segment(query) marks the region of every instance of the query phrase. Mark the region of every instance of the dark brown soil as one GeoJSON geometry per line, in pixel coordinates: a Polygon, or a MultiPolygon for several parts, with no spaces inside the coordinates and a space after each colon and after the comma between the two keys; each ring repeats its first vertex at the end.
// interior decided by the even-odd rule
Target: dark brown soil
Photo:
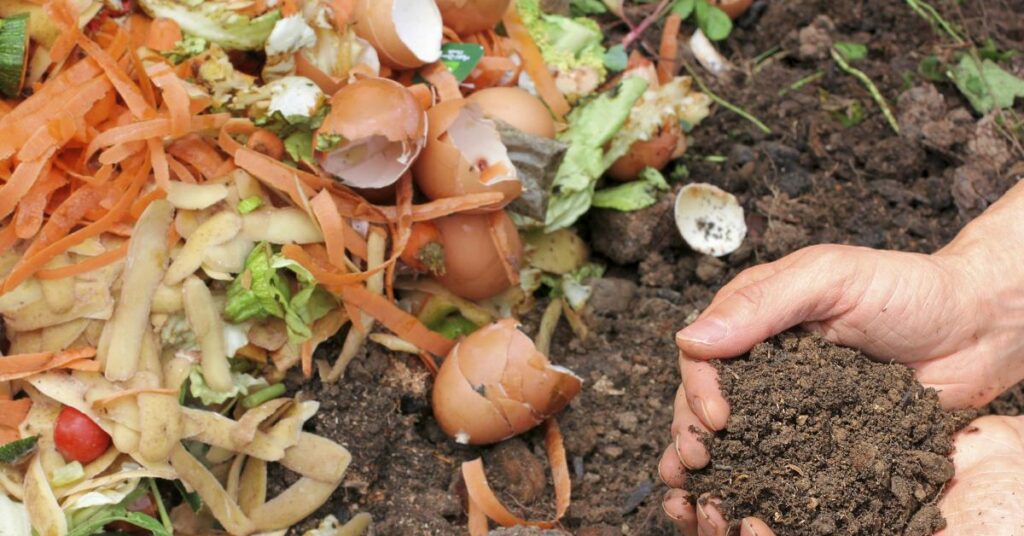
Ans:
{"type": "MultiPolygon", "coordinates": [[[[721,260],[701,256],[687,249],[671,231],[669,201],[627,217],[596,210],[579,230],[610,268],[591,304],[589,339],[577,341],[563,322],[552,344],[551,360],[574,369],[586,382],[580,395],[561,416],[573,481],[573,502],[562,528],[579,536],[674,535],[660,513],[664,487],[657,481],[656,464],[669,440],[673,398],[679,379],[672,335],[707,304],[717,289],[743,269],[815,243],[829,242],[926,252],[940,248],[969,220],[1023,175],[1020,146],[996,131],[993,120],[976,117],[951,83],[929,81],[916,73],[921,59],[932,55],[947,58],[957,49],[899,0],[757,0],[753,16],[742,21],[720,49],[739,67],[733,77],[718,80],[702,75],[715,92],[766,122],[773,130],[766,135],[738,116],[720,108],[694,131],[685,164],[691,181],[708,181],[736,194],[747,212],[749,232],[744,248],[721,260]],[[855,64],[875,81],[901,121],[902,135],[894,134],[861,84],[835,67],[820,48],[822,38],[868,44],[868,58],[855,64]],[[865,111],[864,121],[847,129],[837,122],[831,109],[855,102],[865,111]],[[820,72],[820,77],[798,89],[789,89],[795,82],[820,72]]],[[[462,461],[484,454],[490,478],[500,497],[520,515],[546,519],[554,511],[548,474],[541,482],[537,468],[546,469],[541,437],[534,432],[500,451],[459,447],[442,434],[429,414],[429,378],[415,359],[372,348],[354,361],[341,385],[295,382],[324,405],[309,427],[350,447],[355,459],[343,487],[317,515],[332,513],[344,520],[360,510],[374,514],[376,535],[442,536],[467,534],[457,468],[462,461]]],[[[1002,49],[1024,51],[1024,0],[931,1],[979,44],[990,38],[1002,49]]],[[[1000,413],[1020,412],[1020,393],[997,408],[1000,413]]],[[[1017,56],[1008,68],[1024,75],[1024,56],[1017,56]]],[[[527,333],[536,333],[537,316],[523,319],[527,333]]],[[[338,349],[325,348],[321,355],[333,360],[338,349]]]]}
{"type": "Polygon", "coordinates": [[[743,358],[716,363],[724,393],[731,404],[732,415],[725,431],[705,438],[713,464],[690,475],[688,489],[697,496],[707,493],[721,499],[722,512],[734,522],[751,515],[767,520],[778,535],[859,535],[928,536],[945,525],[935,503],[943,486],[953,475],[951,434],[965,423],[940,408],[936,391],[922,387],[904,366],[871,362],[857,351],[832,345],[815,336],[787,334],[760,345],[743,358]]]}

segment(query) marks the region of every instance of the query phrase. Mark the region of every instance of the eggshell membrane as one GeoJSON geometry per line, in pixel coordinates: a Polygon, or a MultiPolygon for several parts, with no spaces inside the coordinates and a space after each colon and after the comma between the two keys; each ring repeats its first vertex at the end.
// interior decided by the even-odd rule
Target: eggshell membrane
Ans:
{"type": "Polygon", "coordinates": [[[333,134],[342,136],[345,141],[329,153],[317,153],[322,168],[351,186],[371,189],[384,188],[394,183],[411,165],[426,143],[426,113],[412,93],[396,82],[387,79],[370,78],[356,81],[337,91],[331,99],[331,111],[316,134],[333,134]],[[350,164],[348,157],[352,150],[363,151],[372,156],[350,164]]]}
{"type": "Polygon", "coordinates": [[[434,0],[359,0],[355,12],[355,23],[354,28],[358,36],[366,40],[376,49],[383,64],[396,69],[413,69],[436,61],[440,58],[443,35],[443,25],[440,12],[434,0]]]}
{"type": "Polygon", "coordinates": [[[545,138],[553,139],[556,133],[555,122],[548,109],[541,100],[522,89],[515,87],[495,87],[481,90],[474,93],[467,98],[469,102],[478,105],[485,117],[501,120],[526,133],[545,138]]]}
{"type": "Polygon", "coordinates": [[[438,103],[427,112],[429,126],[426,145],[412,168],[417,186],[426,196],[432,199],[455,197],[474,193],[499,192],[505,197],[497,204],[472,211],[473,213],[492,212],[503,207],[520,195],[523,186],[492,122],[484,118],[482,110],[461,99],[438,103]],[[473,163],[481,158],[489,164],[501,163],[507,171],[485,182],[481,180],[482,173],[473,163]]]}
{"type": "Polygon", "coordinates": [[[567,370],[551,365],[547,358],[538,352],[532,341],[518,329],[515,319],[504,319],[487,326],[468,336],[455,347],[442,365],[434,386],[433,399],[434,415],[442,429],[449,435],[475,445],[495,443],[531,429],[563,409],[580,391],[583,381],[567,370]]]}
{"type": "Polygon", "coordinates": [[[614,162],[607,172],[609,176],[617,181],[624,182],[636,180],[641,171],[648,166],[659,170],[665,167],[671,159],[682,155],[685,150],[686,137],[677,121],[671,120],[666,122],[658,135],[648,140],[641,140],[634,143],[627,153],[614,162]]]}
{"type": "Polygon", "coordinates": [[[453,30],[461,36],[467,35],[491,29],[496,26],[510,6],[512,0],[436,0],[445,25],[453,30]]]}
{"type": "MultiPolygon", "coordinates": [[[[509,288],[511,285],[489,231],[488,216],[462,213],[432,220],[440,232],[445,258],[445,274],[435,277],[442,285],[457,295],[470,300],[478,300],[490,298],[509,288]]],[[[522,258],[523,248],[516,229],[510,218],[504,212],[501,217],[503,227],[509,239],[510,250],[516,258],[516,263],[522,258]]]]}
{"type": "Polygon", "coordinates": [[[736,19],[750,8],[753,0],[712,0],[710,3],[722,10],[733,19],[736,19]]]}
{"type": "Polygon", "coordinates": [[[739,248],[745,238],[747,230],[743,209],[734,196],[713,185],[704,183],[694,183],[683,187],[677,195],[674,210],[674,215],[679,232],[690,247],[698,252],[718,257],[729,254],[739,248]]]}

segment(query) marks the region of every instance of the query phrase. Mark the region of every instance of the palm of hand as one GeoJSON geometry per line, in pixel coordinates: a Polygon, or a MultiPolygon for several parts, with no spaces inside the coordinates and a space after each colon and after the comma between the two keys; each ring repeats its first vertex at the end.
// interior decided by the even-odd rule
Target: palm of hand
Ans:
{"type": "Polygon", "coordinates": [[[954,455],[955,475],[940,503],[940,507],[948,526],[934,536],[984,535],[989,536],[1017,536],[1024,533],[1024,460],[1024,417],[984,417],[975,421],[957,436],[954,455]]]}

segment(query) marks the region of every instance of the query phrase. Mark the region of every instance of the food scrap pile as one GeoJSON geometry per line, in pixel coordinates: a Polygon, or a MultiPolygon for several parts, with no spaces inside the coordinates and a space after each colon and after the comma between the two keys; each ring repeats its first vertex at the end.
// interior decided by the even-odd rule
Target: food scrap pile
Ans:
{"type": "MultiPolygon", "coordinates": [[[[594,205],[628,212],[653,204],[668,184],[658,170],[685,151],[687,133],[709,114],[711,101],[677,73],[675,43],[682,15],[669,15],[660,63],[605,46],[602,30],[590,18],[544,13],[538,0],[106,0],[5,1],[0,11],[0,173],[0,305],[6,341],[0,363],[0,514],[6,534],[89,535],[131,526],[155,534],[282,533],[321,507],[341,483],[351,458],[345,447],[302,430],[320,403],[287,393],[282,379],[291,372],[335,383],[367,342],[415,355],[436,375],[435,413],[444,430],[462,444],[492,444],[544,423],[560,518],[569,504],[568,469],[555,416],[580,390],[580,379],[545,358],[554,326],[563,315],[581,337],[588,279],[602,273],[571,226],[594,205]],[[536,342],[519,331],[513,318],[532,308],[538,295],[551,297],[536,342]],[[268,465],[273,462],[300,476],[278,497],[267,497],[268,465]],[[314,360],[318,344],[342,336],[340,355],[314,360]]],[[[554,525],[518,519],[496,500],[478,460],[464,465],[471,533],[486,534],[488,523],[554,525]]],[[[360,534],[371,520],[361,514],[343,525],[329,516],[314,534],[360,534]]]]}

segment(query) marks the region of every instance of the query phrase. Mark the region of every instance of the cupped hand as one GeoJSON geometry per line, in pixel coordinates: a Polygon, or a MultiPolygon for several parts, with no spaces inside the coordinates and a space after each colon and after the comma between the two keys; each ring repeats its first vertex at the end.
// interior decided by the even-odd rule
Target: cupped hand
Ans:
{"type": "MultiPolygon", "coordinates": [[[[1018,499],[1024,495],[1024,417],[1002,417],[990,416],[975,420],[955,437],[953,460],[955,474],[938,505],[948,525],[934,536],[984,535],[989,536],[1017,536],[1024,533],[1024,503],[1018,499]]],[[[674,489],[667,494],[663,507],[665,511],[674,521],[685,536],[726,536],[728,524],[717,509],[714,500],[693,507],[682,490],[674,489]]],[[[740,522],[740,536],[774,536],[774,532],[762,521],[754,518],[747,518],[740,522]]]]}

